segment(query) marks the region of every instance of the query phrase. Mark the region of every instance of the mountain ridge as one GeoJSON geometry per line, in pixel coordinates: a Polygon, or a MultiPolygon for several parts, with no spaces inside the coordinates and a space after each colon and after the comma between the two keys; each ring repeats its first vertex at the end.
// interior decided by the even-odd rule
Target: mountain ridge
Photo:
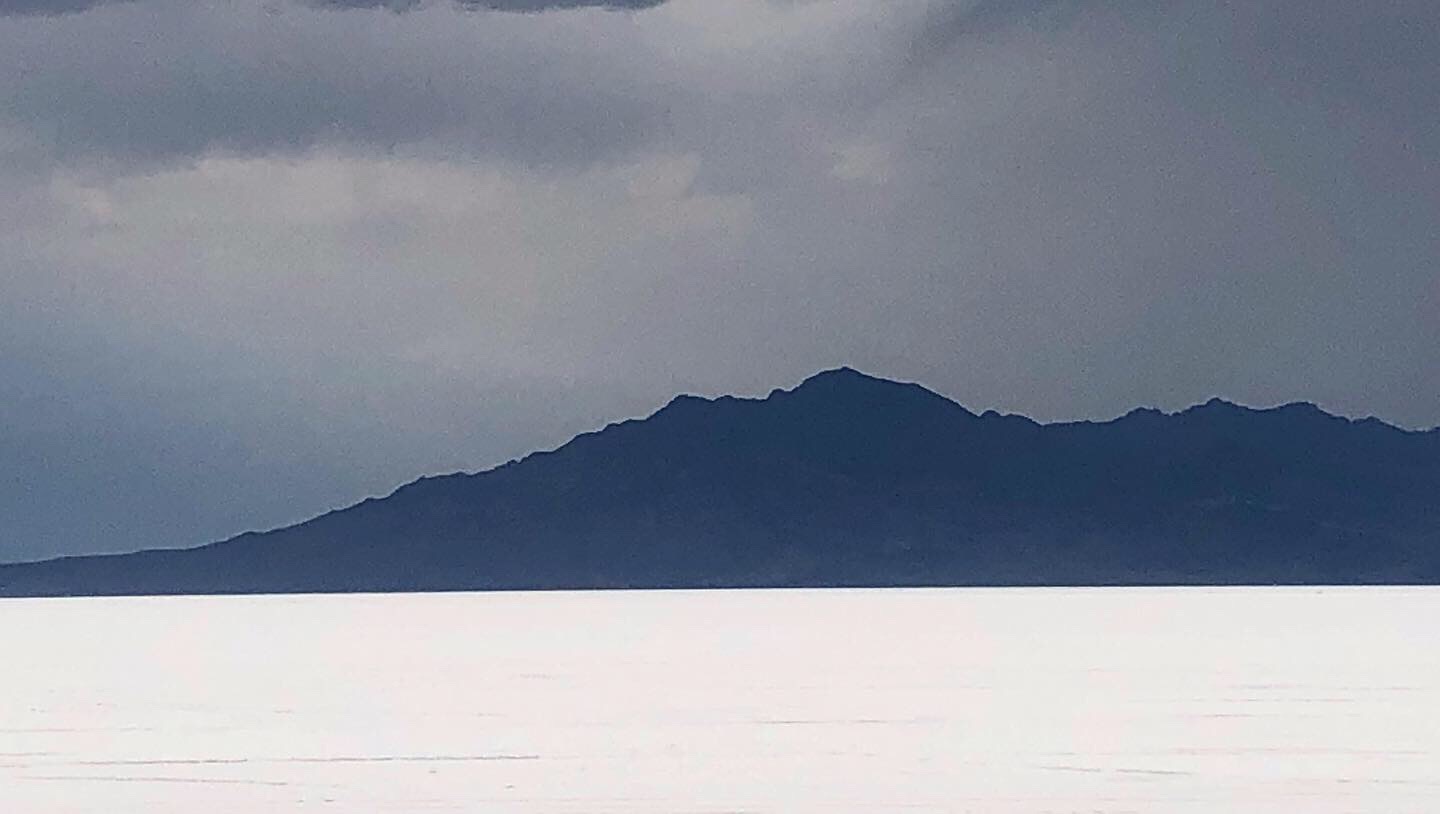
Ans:
{"type": "Polygon", "coordinates": [[[1218,398],[1173,413],[1139,407],[1111,420],[1044,423],[991,410],[978,414],[913,382],[894,382],[840,366],[760,397],[679,395],[646,417],[620,421],[489,469],[418,478],[391,491],[283,528],[244,534],[192,548],[74,557],[0,565],[0,595],[624,587],[965,584],[1191,584],[1440,581],[1440,510],[1431,494],[1440,494],[1440,433],[1333,415],[1307,401],[1253,409],[1218,398]]]}

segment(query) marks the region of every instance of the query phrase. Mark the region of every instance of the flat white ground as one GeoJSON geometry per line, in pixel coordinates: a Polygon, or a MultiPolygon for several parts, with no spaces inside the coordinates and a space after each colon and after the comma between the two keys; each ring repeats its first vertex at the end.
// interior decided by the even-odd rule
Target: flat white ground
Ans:
{"type": "Polygon", "coordinates": [[[1440,812],[1440,589],[1147,589],[655,592],[307,597],[0,600],[0,811],[210,814],[287,810],[549,812],[1404,812],[1440,812]]]}

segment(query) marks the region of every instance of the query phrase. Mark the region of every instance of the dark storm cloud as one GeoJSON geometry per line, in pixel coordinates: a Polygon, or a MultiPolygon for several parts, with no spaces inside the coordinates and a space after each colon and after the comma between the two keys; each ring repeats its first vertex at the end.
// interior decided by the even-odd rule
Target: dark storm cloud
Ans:
{"type": "MultiPolygon", "coordinates": [[[[456,5],[466,9],[526,13],[533,13],[556,9],[600,8],[614,10],[640,10],[659,6],[668,0],[450,0],[456,5]]],[[[0,15],[59,15],[79,12],[105,4],[131,2],[136,0],[0,0],[0,15]]],[[[362,9],[385,8],[395,11],[411,11],[425,4],[428,0],[304,0],[312,6],[341,9],[351,8],[362,9]]]]}
{"type": "Polygon", "coordinates": [[[634,92],[637,67],[596,49],[587,36],[624,23],[600,21],[590,30],[574,30],[556,52],[539,59],[546,15],[503,15],[509,19],[484,21],[444,3],[407,15],[336,14],[300,7],[269,14],[261,6],[154,1],[124,4],[124,14],[66,14],[43,30],[26,28],[22,19],[0,32],[0,122],[26,126],[62,161],[113,159],[151,163],[192,157],[214,149],[262,156],[272,151],[299,153],[321,143],[387,149],[421,144],[438,153],[480,155],[543,165],[581,165],[628,150],[665,128],[665,100],[634,92]]]}
{"type": "MultiPolygon", "coordinates": [[[[450,0],[457,5],[467,9],[527,13],[532,13],[555,9],[601,8],[612,10],[638,10],[656,7],[668,0],[450,0]]],[[[340,9],[351,8],[385,8],[395,11],[410,11],[423,5],[427,0],[309,0],[315,6],[340,9]]]]}
{"type": "Polygon", "coordinates": [[[9,15],[56,15],[80,12],[103,4],[121,2],[130,2],[134,0],[0,0],[0,16],[9,15]]]}

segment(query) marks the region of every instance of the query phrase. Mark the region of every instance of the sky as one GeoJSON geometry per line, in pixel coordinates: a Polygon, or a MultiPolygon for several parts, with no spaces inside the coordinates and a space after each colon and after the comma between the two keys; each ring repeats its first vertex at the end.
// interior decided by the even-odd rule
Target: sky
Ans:
{"type": "Polygon", "coordinates": [[[199,543],[288,524],[433,473],[480,470],[616,420],[649,413],[678,393],[760,395],[837,364],[923,384],[968,406],[1055,420],[1111,418],[1139,405],[1176,409],[1217,396],[1257,406],[1300,400],[1417,429],[1440,425],[1440,5],[1430,0],[1263,0],[1256,2],[1031,0],[0,0],[0,560],[199,543]]]}

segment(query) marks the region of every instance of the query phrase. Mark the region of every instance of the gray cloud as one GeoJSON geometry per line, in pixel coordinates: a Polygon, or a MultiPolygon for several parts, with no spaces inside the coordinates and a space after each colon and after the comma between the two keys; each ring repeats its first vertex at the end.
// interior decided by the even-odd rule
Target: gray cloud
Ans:
{"type": "MultiPolygon", "coordinates": [[[[611,10],[640,10],[659,6],[668,0],[450,0],[463,8],[522,13],[533,13],[549,10],[591,8],[599,8],[611,10]]],[[[394,11],[411,11],[422,6],[426,0],[308,0],[313,5],[335,9],[358,8],[366,9],[385,8],[394,11]]]]}
{"type": "Polygon", "coordinates": [[[451,5],[437,5],[407,15],[333,14],[298,6],[270,14],[261,5],[153,0],[111,9],[107,15],[77,14],[33,24],[22,18],[0,28],[0,96],[5,102],[0,118],[28,128],[62,161],[114,160],[150,162],[189,157],[215,149],[259,155],[275,150],[297,152],[321,144],[348,144],[385,149],[416,146],[441,153],[487,154],[535,164],[583,164],[626,149],[665,127],[665,99],[632,90],[665,84],[641,73],[646,53],[612,54],[591,36],[634,41],[619,18],[582,26],[561,23],[558,35],[540,15],[506,15],[510,19],[480,20],[451,5]],[[542,60],[536,58],[547,36],[558,36],[556,51],[542,60]]]}
{"type": "MultiPolygon", "coordinates": [[[[643,10],[661,5],[668,0],[449,0],[461,8],[521,13],[536,13],[549,10],[595,8],[614,10],[643,10]]],[[[56,15],[80,12],[106,4],[132,2],[136,0],[0,0],[0,15],[56,15]]],[[[428,0],[302,0],[312,6],[339,9],[374,9],[383,8],[398,12],[412,11],[425,5],[428,0]]]]}
{"type": "Polygon", "coordinates": [[[1440,202],[1440,6],[1408,0],[1371,7],[1332,0],[1240,4],[940,3],[670,1],[644,14],[475,14],[439,1],[403,13],[331,13],[301,5],[149,0],[96,13],[0,19],[0,478],[0,559],[64,551],[183,544],[292,520],[424,473],[488,465],[617,417],[643,413],[679,391],[760,393],[840,362],[925,383],[966,403],[1054,419],[1112,416],[1140,403],[1174,409],[1216,395],[1258,405],[1298,399],[1418,427],[1439,424],[1440,202]]]}
{"type": "Polygon", "coordinates": [[[978,0],[978,2],[942,3],[933,7],[925,24],[919,27],[912,47],[916,61],[928,62],[963,40],[1010,32],[1018,26],[1055,26],[1074,18],[1085,4],[1091,4],[1094,0],[978,0]]]}
{"type": "Polygon", "coordinates": [[[0,0],[0,16],[11,15],[55,15],[76,13],[104,4],[118,2],[133,2],[133,0],[0,0]]]}

